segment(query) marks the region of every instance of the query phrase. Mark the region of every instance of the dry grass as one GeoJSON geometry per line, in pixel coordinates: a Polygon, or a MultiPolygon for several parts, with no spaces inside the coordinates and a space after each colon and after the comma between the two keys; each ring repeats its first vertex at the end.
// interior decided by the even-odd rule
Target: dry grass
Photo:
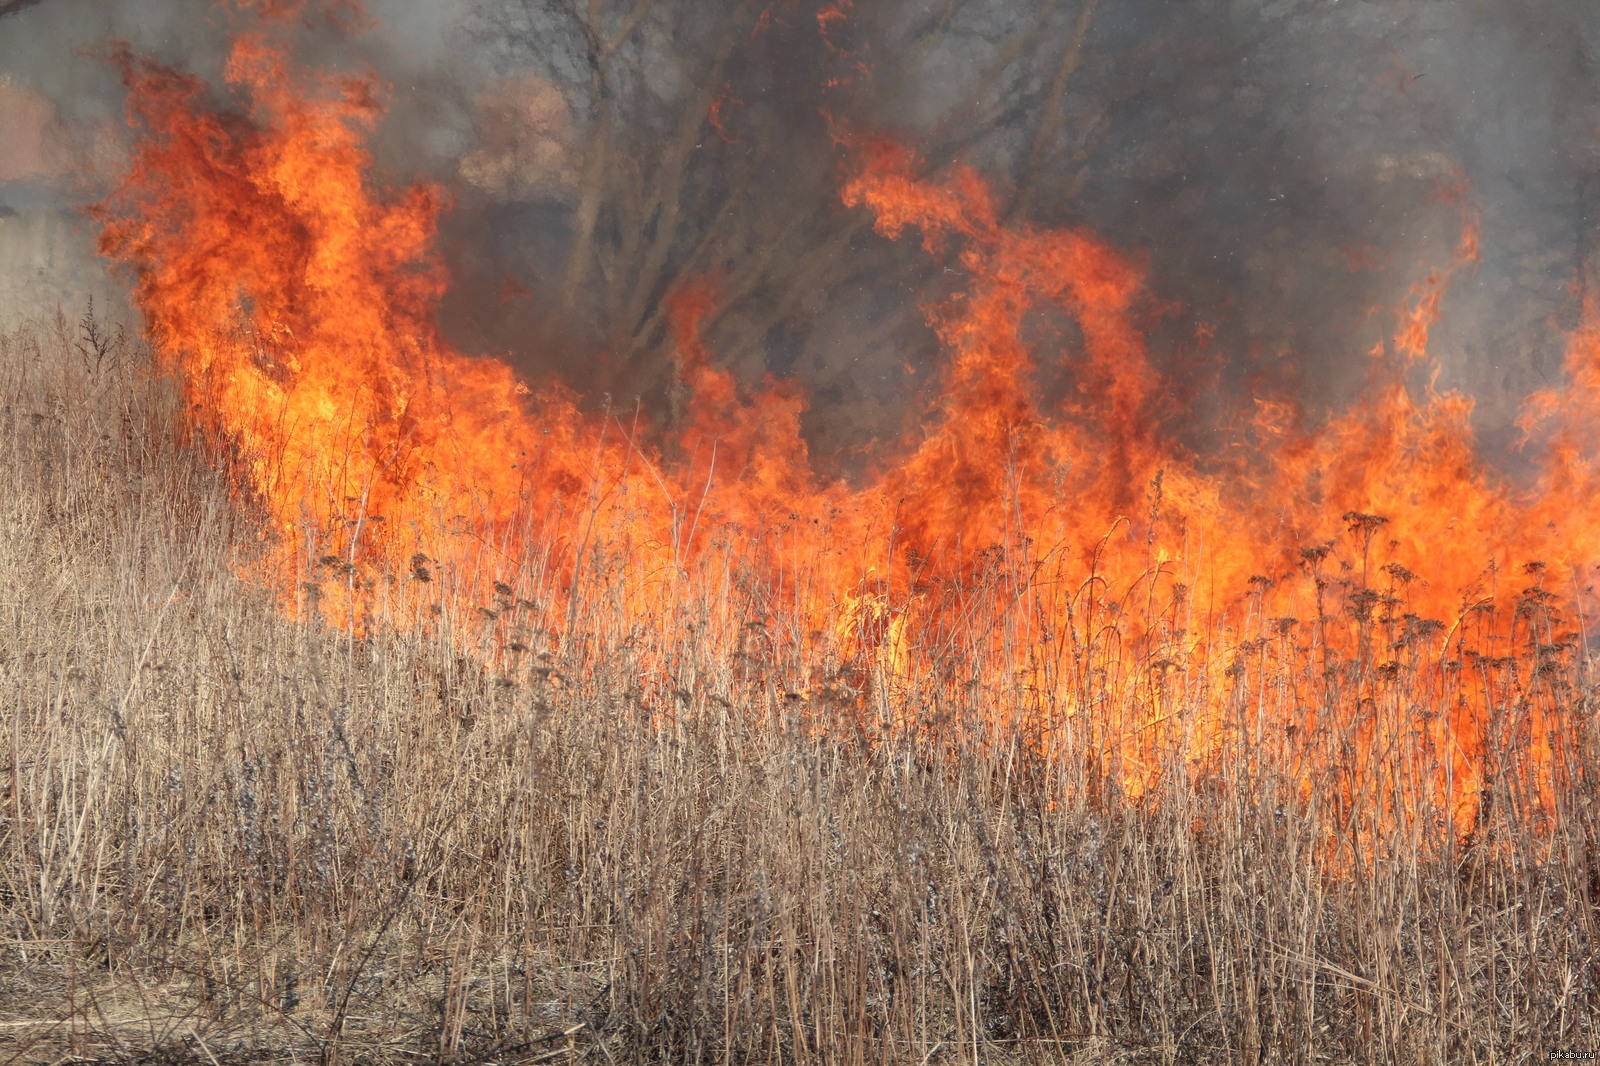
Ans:
{"type": "MultiPolygon", "coordinates": [[[[815,729],[829,696],[790,692],[780,656],[731,652],[698,636],[738,611],[725,600],[691,603],[673,637],[643,636],[600,595],[585,604],[560,655],[514,669],[459,655],[476,623],[447,613],[415,633],[358,638],[285,619],[268,596],[235,576],[236,549],[254,537],[248,506],[230,497],[211,450],[184,437],[175,389],[147,372],[137,352],[66,322],[0,344],[0,1062],[676,1062],[865,1063],[1202,1062],[1499,1063],[1598,1049],[1596,740],[1585,664],[1567,655],[1557,685],[1500,685],[1493,713],[1513,725],[1537,697],[1563,718],[1559,804],[1541,815],[1518,787],[1515,728],[1476,833],[1459,838],[1438,811],[1395,819],[1346,789],[1299,794],[1261,751],[1241,750],[1205,776],[1171,772],[1153,795],[1127,801],[1086,750],[1045,762],[1002,733],[908,731],[874,742],[815,729]],[[639,684],[664,663],[668,684],[639,684]]],[[[1310,661],[1267,644],[1242,657],[1240,688],[1254,703],[1283,698],[1310,661]]],[[[962,718],[1002,688],[936,696],[962,718]]],[[[1299,687],[1334,705],[1349,694],[1333,679],[1299,687]]]]}

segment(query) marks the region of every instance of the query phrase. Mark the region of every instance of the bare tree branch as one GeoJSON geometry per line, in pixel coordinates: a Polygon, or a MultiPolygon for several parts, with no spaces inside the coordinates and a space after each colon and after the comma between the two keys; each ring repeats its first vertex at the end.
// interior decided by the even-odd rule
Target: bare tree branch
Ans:
{"type": "Polygon", "coordinates": [[[632,34],[655,4],[657,0],[639,0],[621,27],[606,41],[602,50],[602,55],[609,55],[624,43],[632,34]]]}
{"type": "Polygon", "coordinates": [[[648,226],[654,229],[654,237],[643,255],[632,294],[625,303],[621,324],[628,329],[647,316],[650,307],[660,294],[662,278],[669,267],[672,249],[679,236],[684,191],[693,161],[723,79],[723,72],[732,54],[745,37],[756,6],[749,2],[741,4],[727,24],[713,56],[700,79],[700,86],[683,107],[675,133],[665,147],[653,183],[657,191],[647,217],[635,221],[641,232],[648,226]]]}
{"type": "MultiPolygon", "coordinates": [[[[923,307],[941,294],[945,280],[931,273],[891,294],[881,291],[888,252],[870,237],[870,215],[840,209],[836,194],[843,140],[918,111],[901,99],[917,92],[924,64],[978,56],[922,122],[925,166],[935,172],[997,136],[1015,143],[1019,162],[1069,154],[1091,117],[1069,110],[1062,99],[1085,54],[1099,0],[1035,0],[1018,18],[994,21],[976,0],[927,0],[916,20],[863,8],[849,35],[819,42],[808,2],[792,7],[763,0],[725,0],[714,14],[694,0],[521,0],[529,25],[498,24],[501,33],[535,62],[558,26],[566,61],[560,74],[584,132],[574,196],[565,205],[560,264],[545,280],[572,325],[616,357],[606,372],[615,383],[666,403],[671,394],[667,293],[687,280],[715,278],[717,300],[699,325],[728,367],[759,372],[774,358],[805,358],[810,371],[848,380],[858,360],[839,360],[816,309],[849,302],[857,319],[850,339],[870,350],[918,344],[923,307]],[[873,91],[853,92],[871,54],[873,91]]],[[[1025,169],[1012,196],[1031,196],[1025,169]]]]}
{"type": "MultiPolygon", "coordinates": [[[[1063,0],[1049,0],[1038,13],[1027,32],[1014,35],[970,89],[964,101],[949,112],[930,138],[933,144],[946,143],[968,131],[981,130],[984,126],[978,118],[990,96],[990,91],[1040,38],[1063,0]]],[[[930,169],[936,170],[954,157],[948,150],[943,152],[930,152],[930,169]]]]}
{"type": "MultiPolygon", "coordinates": [[[[1065,46],[1033,137],[1021,175],[1027,176],[1039,173],[1045,152],[1054,141],[1061,116],[1062,104],[1070,81],[1080,62],[1083,45],[1096,11],[1098,0],[1085,0],[1073,34],[1065,46]]],[[[1015,206],[1018,213],[1026,214],[1033,205],[1039,186],[1030,182],[1025,188],[1020,189],[1015,206]]]]}
{"type": "Polygon", "coordinates": [[[581,28],[585,38],[596,110],[595,128],[585,163],[581,187],[581,197],[575,225],[575,239],[569,254],[563,293],[565,303],[570,306],[590,264],[595,226],[599,216],[603,186],[602,178],[610,161],[612,129],[611,90],[606,68],[606,57],[601,35],[599,0],[592,0],[587,15],[581,15],[564,0],[560,5],[581,28]]]}

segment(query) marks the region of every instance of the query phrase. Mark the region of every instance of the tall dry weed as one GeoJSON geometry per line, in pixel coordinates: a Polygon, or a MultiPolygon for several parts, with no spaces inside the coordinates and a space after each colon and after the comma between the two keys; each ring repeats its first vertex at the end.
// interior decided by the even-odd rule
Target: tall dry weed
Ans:
{"type": "MultiPolygon", "coordinates": [[[[1336,671],[1282,625],[1239,644],[1228,710],[1237,740],[1203,766],[1190,765],[1175,732],[1156,788],[1135,797],[1093,721],[1047,752],[1013,724],[1039,713],[1011,659],[976,664],[983,684],[950,686],[938,675],[879,678],[804,659],[800,636],[746,612],[759,583],[726,557],[682,594],[675,627],[642,627],[606,596],[606,562],[568,613],[561,641],[539,643],[510,631],[545,585],[536,550],[479,611],[446,606],[410,632],[339,633],[287,617],[274,597],[237,576],[259,527],[228,485],[226,448],[188,436],[179,391],[97,324],[63,322],[0,340],[0,1050],[17,1061],[327,1061],[934,1063],[1022,1062],[1503,1063],[1598,1047],[1595,699],[1582,655],[1562,652],[1534,679],[1483,662],[1486,726],[1502,755],[1470,834],[1441,805],[1399,805],[1383,759],[1361,749],[1376,736],[1400,746],[1441,697],[1407,669],[1353,734],[1335,711],[1369,691],[1361,662],[1336,671]],[[1533,706],[1562,720],[1552,808],[1529,796],[1524,718],[1533,706]],[[1290,746],[1255,723],[1280,721],[1310,693],[1322,713],[1315,743],[1290,746]],[[872,728],[820,728],[851,713],[872,728]],[[1303,789],[1307,751],[1322,759],[1303,789]]],[[[1109,721],[1140,709],[1107,703],[1121,652],[1104,628],[1064,646],[1058,665],[1109,721]]],[[[1184,677],[1152,669],[1176,715],[1212,697],[1184,677]]],[[[951,631],[949,655],[993,654],[951,631]]],[[[1176,628],[1182,605],[1150,605],[1176,628]]],[[[1507,628],[1539,622],[1536,602],[1507,628]]]]}

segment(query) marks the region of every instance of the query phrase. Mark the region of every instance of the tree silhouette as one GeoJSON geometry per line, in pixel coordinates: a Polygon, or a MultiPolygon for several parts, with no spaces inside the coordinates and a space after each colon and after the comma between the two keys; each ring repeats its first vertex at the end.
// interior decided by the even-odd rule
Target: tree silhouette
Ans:
{"type": "Polygon", "coordinates": [[[886,355],[926,346],[923,307],[949,284],[915,252],[874,237],[866,213],[844,211],[837,199],[839,181],[861,139],[884,134],[913,143],[934,169],[959,158],[1009,161],[1006,209],[1023,214],[1038,204],[1035,181],[1070,182],[1092,137],[1094,116],[1064,105],[1097,8],[1097,0],[1047,0],[1014,19],[983,0],[850,4],[832,0],[524,0],[482,7],[475,30],[507,78],[526,77],[524,114],[546,115],[543,92],[558,92],[570,112],[569,127],[559,132],[535,121],[560,147],[541,153],[561,188],[527,182],[518,191],[479,156],[472,164],[499,184],[497,195],[547,200],[559,255],[544,263],[547,306],[558,306],[614,356],[617,389],[667,397],[671,363],[666,297],[679,285],[709,278],[718,296],[703,325],[719,358],[753,376],[767,370],[802,373],[823,405],[833,396],[860,401],[861,358],[899,372],[903,359],[886,355]],[[935,101],[927,99],[928,67],[958,55],[960,70],[935,101]]]}

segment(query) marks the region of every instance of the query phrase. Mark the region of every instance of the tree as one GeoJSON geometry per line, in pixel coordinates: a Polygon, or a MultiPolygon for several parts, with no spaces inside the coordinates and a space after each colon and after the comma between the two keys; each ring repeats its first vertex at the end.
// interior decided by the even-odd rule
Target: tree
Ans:
{"type": "Polygon", "coordinates": [[[704,326],[719,357],[752,375],[765,370],[803,373],[819,400],[854,398],[843,423],[858,426],[863,394],[883,407],[905,386],[901,357],[878,356],[929,347],[922,310],[949,282],[915,251],[874,238],[866,213],[843,211],[836,192],[855,138],[883,133],[912,140],[935,168],[960,156],[1002,161],[1012,213],[1027,214],[1041,201],[1035,179],[1080,165],[1096,122],[1086,100],[1068,101],[1098,0],[1045,0],[1023,15],[994,0],[944,0],[936,6],[904,0],[855,7],[833,0],[523,0],[479,9],[476,32],[496,57],[495,74],[535,76],[559,91],[571,112],[565,188],[550,193],[560,263],[547,271],[545,305],[564,307],[572,323],[620,359],[609,386],[663,399],[671,370],[665,297],[678,285],[710,278],[720,295],[704,326]],[[951,67],[937,100],[926,94],[929,64],[951,67]],[[864,375],[858,362],[864,352],[895,374],[864,375]]]}

